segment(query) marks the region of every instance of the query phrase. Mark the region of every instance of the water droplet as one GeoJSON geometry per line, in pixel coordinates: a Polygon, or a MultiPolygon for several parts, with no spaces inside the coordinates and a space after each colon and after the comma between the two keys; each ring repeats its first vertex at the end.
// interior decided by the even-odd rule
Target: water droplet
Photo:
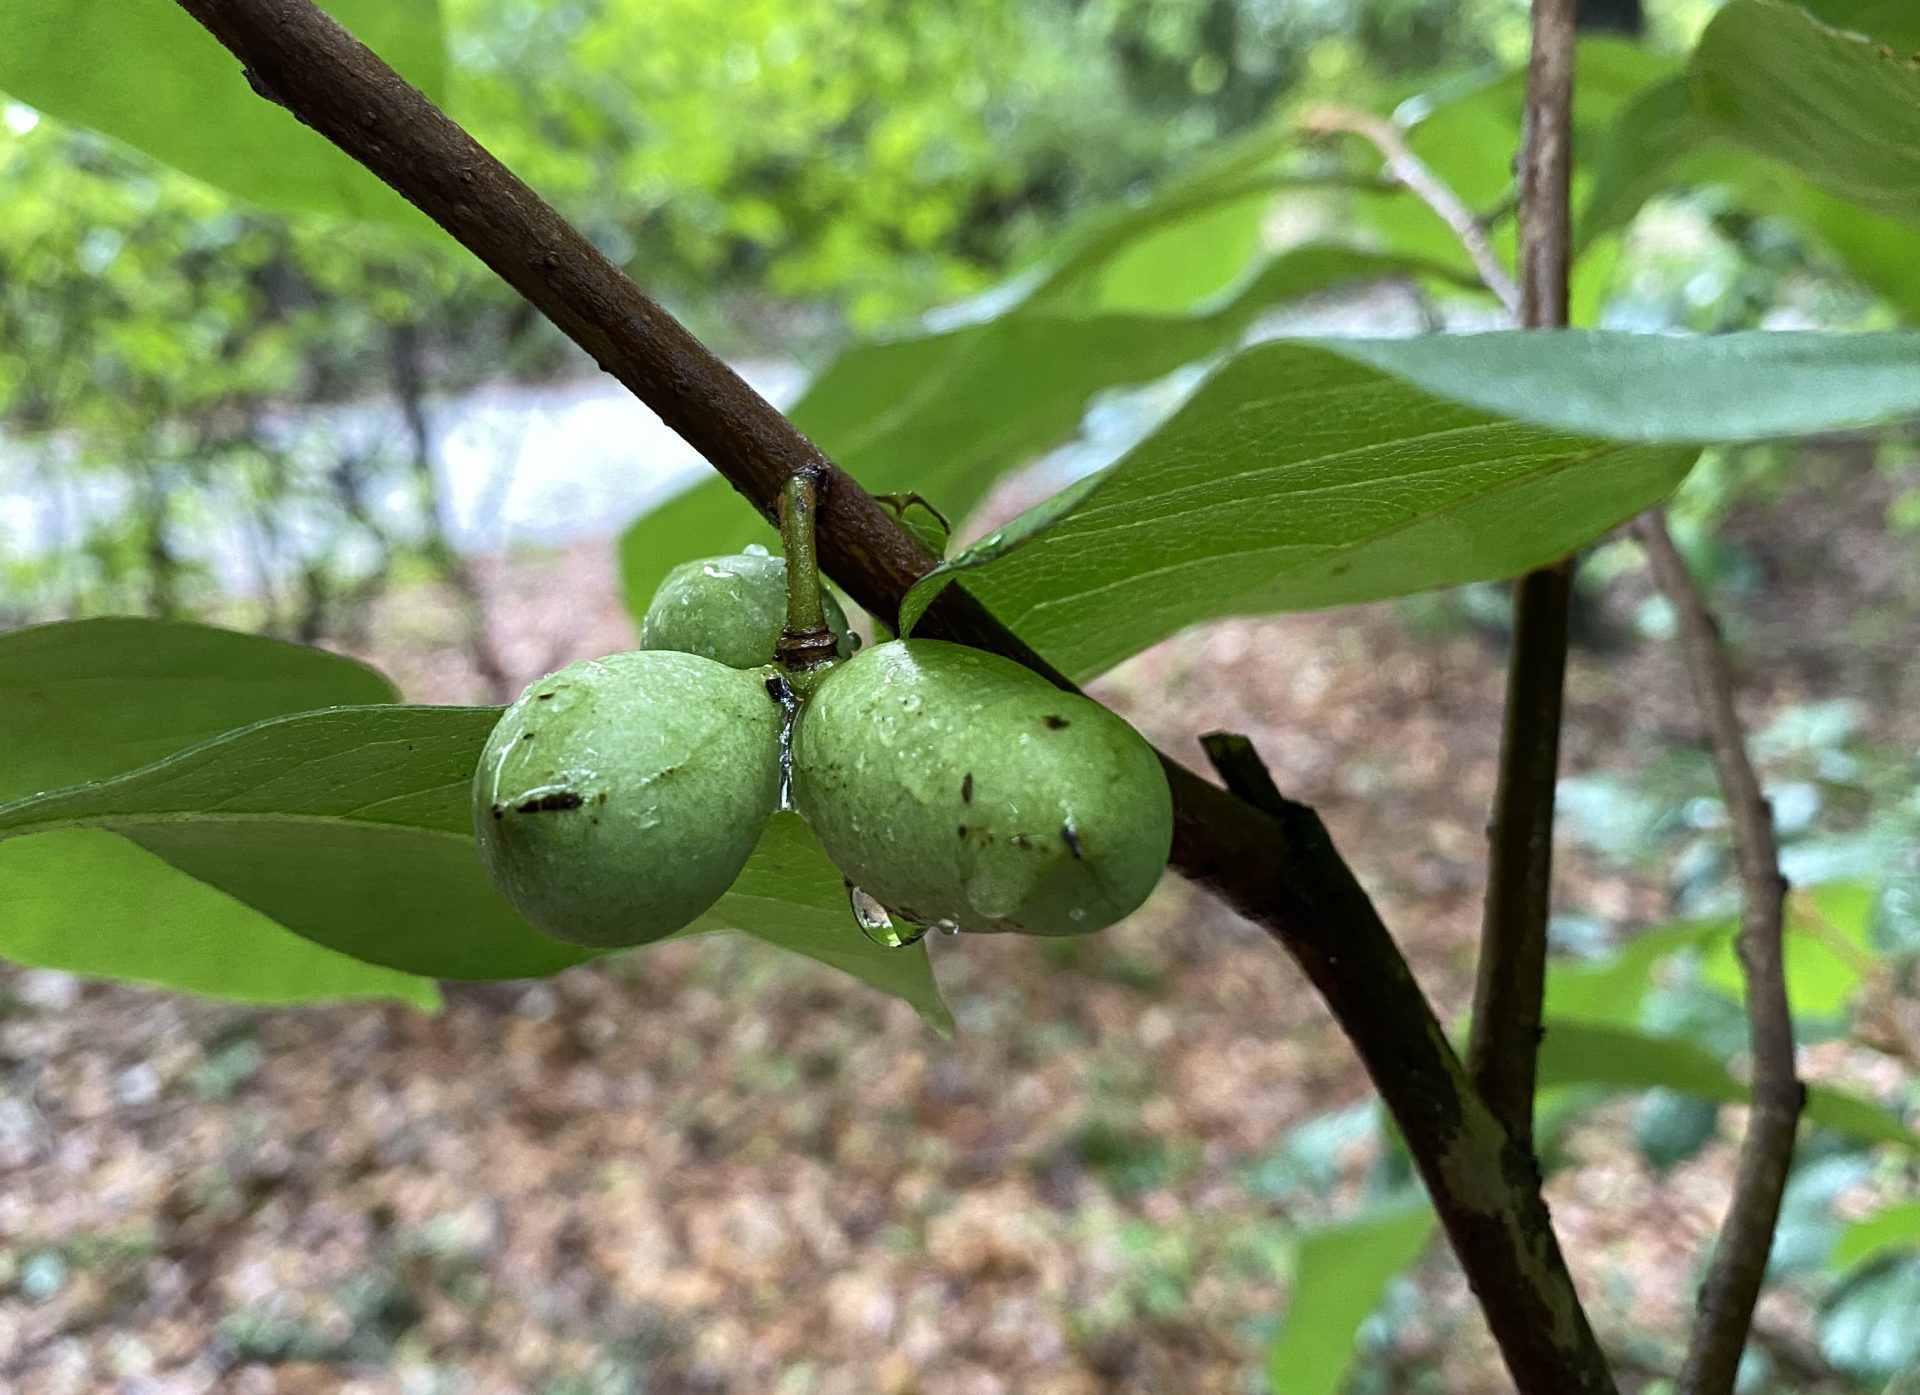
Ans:
{"type": "Polygon", "coordinates": [[[1085,908],[1076,907],[1070,909],[1068,913],[1070,920],[1077,922],[1084,921],[1087,915],[1085,908]]]}
{"type": "Polygon", "coordinates": [[[937,921],[932,925],[931,929],[943,935],[950,936],[959,934],[961,928],[957,922],[951,919],[944,918],[937,921]]]}
{"type": "Polygon", "coordinates": [[[910,947],[926,935],[928,928],[903,921],[897,926],[892,916],[880,902],[856,886],[848,883],[849,902],[856,922],[869,940],[883,947],[894,949],[910,947]]]}
{"type": "Polygon", "coordinates": [[[743,551],[746,555],[765,557],[770,555],[768,548],[761,544],[755,543],[744,546],[743,551]]]}
{"type": "Polygon", "coordinates": [[[794,728],[800,708],[799,699],[785,679],[770,680],[769,693],[782,708],[783,716],[778,739],[779,780],[778,810],[789,811],[793,809],[792,786],[792,748],[794,728]]]}

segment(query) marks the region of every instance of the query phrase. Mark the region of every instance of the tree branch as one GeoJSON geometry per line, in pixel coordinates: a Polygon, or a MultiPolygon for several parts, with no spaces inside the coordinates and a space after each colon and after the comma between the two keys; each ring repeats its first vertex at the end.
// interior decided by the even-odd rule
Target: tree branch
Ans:
{"type": "Polygon", "coordinates": [[[1526,327],[1564,328],[1569,322],[1570,206],[1572,111],[1575,66],[1576,0],[1533,0],[1531,45],[1519,162],[1518,202],[1520,321],[1526,327]]]}
{"type": "Polygon", "coordinates": [[[1308,108],[1299,118],[1303,130],[1313,134],[1351,133],[1366,139],[1379,151],[1390,174],[1441,219],[1466,251],[1484,285],[1517,320],[1521,312],[1520,290],[1493,249],[1483,223],[1409,146],[1401,129],[1392,122],[1373,113],[1336,104],[1325,104],[1308,108]]]}
{"type": "MultiPolygon", "coordinates": [[[[1488,879],[1468,1057],[1470,1078],[1520,1145],[1532,1153],[1533,1113],[1550,907],[1554,809],[1571,613],[1572,560],[1566,559],[1522,577],[1515,585],[1509,674],[1496,793],[1491,821],[1488,879]]],[[[1532,37],[1519,167],[1519,319],[1525,328],[1564,328],[1568,314],[1570,148],[1576,0],[1532,0],[1532,37]]]]}
{"type": "MultiPolygon", "coordinates": [[[[179,0],[290,110],[402,193],[525,296],[709,460],[764,515],[774,518],[782,485],[797,471],[820,471],[817,541],[822,567],[876,617],[891,620],[909,586],[936,561],[858,485],[468,135],[308,0],[179,0]]],[[[1267,929],[1292,953],[1332,1007],[1397,1121],[1523,1395],[1612,1395],[1612,1381],[1552,1234],[1529,1160],[1481,1104],[1397,947],[1353,875],[1314,820],[1265,812],[1163,756],[1176,802],[1173,865],[1267,929]]],[[[952,586],[930,607],[921,627],[927,633],[1000,652],[1069,685],[960,587],[952,586]]]]}
{"type": "Polygon", "coordinates": [[[1661,589],[1676,609],[1685,665],[1706,730],[1730,823],[1743,893],[1738,953],[1745,981],[1750,1037],[1753,1100],[1733,1192],[1708,1276],[1699,1295],[1699,1313],[1678,1384],[1681,1395],[1726,1395],[1731,1392],[1762,1284],[1791,1164],[1804,1089],[1797,1076],[1792,1021],[1784,971],[1783,928],[1787,883],[1781,872],[1771,809],[1752,764],[1734,697],[1734,680],[1719,630],[1699,588],[1673,542],[1660,510],[1644,513],[1634,526],[1661,589]]]}

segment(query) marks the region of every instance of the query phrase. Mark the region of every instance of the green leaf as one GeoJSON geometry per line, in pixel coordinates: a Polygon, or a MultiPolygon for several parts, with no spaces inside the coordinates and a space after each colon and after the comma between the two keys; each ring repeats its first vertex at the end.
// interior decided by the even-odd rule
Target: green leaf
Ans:
{"type": "Polygon", "coordinates": [[[548,974],[593,956],[547,939],[522,923],[486,880],[471,833],[468,789],[479,752],[499,713],[492,709],[386,706],[330,709],[270,720],[221,737],[114,779],[0,807],[0,838],[64,828],[106,828],[306,938],[366,962],[439,978],[492,979],[548,974]]]}
{"type": "MultiPolygon", "coordinates": [[[[337,708],[280,718],[230,733],[119,778],[0,806],[0,840],[19,839],[29,847],[54,831],[106,829],[307,939],[360,960],[439,978],[494,979],[544,975],[595,957],[594,952],[558,943],[527,927],[490,886],[472,836],[468,787],[483,744],[499,715],[495,708],[385,706],[337,708]]],[[[939,1029],[952,1025],[933,985],[924,948],[891,952],[864,939],[851,917],[842,880],[797,820],[776,820],[737,884],[695,928],[735,928],[842,969],[910,1002],[939,1029]]],[[[86,886],[80,899],[124,900],[137,893],[132,885],[108,881],[86,886]]]]}
{"type": "Polygon", "coordinates": [[[1920,1250],[1920,1200],[1888,1204],[1867,1217],[1851,1222],[1842,1229],[1835,1242],[1829,1258],[1829,1265],[1836,1273],[1843,1273],[1891,1253],[1920,1250]]]}
{"type": "MultiPolygon", "coordinates": [[[[1594,1023],[1549,1021],[1542,1039],[1538,1071],[1538,1087],[1595,1086],[1618,1092],[1663,1088],[1727,1103],[1746,1103],[1749,1089],[1699,1045],[1683,1038],[1594,1023]]],[[[1899,1120],[1874,1103],[1821,1086],[1811,1086],[1803,1119],[1864,1140],[1886,1142],[1920,1153],[1920,1136],[1905,1128],[1899,1120]]]]}
{"type": "Polygon", "coordinates": [[[1828,25],[1859,32],[1910,52],[1920,48],[1920,11],[1906,0],[1796,0],[1801,7],[1828,25]]]}
{"type": "Polygon", "coordinates": [[[1652,985],[1653,967],[1663,959],[1722,937],[1730,939],[1738,927],[1732,919],[1680,923],[1639,932],[1605,962],[1558,961],[1548,967],[1543,1012],[1551,1020],[1582,1021],[1630,1026],[1638,1022],[1645,997],[1652,985]]]}
{"type": "MultiPolygon", "coordinates": [[[[385,677],[354,661],[303,646],[197,625],[125,617],[36,626],[0,635],[0,729],[8,732],[8,760],[0,768],[0,801],[125,773],[237,726],[291,711],[341,704],[388,702],[397,695],[385,677]]],[[[110,832],[71,830],[0,845],[0,953],[21,963],[256,1002],[321,1001],[356,996],[397,997],[431,1008],[438,991],[424,979],[364,964],[301,939],[259,913],[180,873],[110,832]]]]}
{"type": "MultiPolygon", "coordinates": [[[[1797,892],[1788,899],[1784,943],[1790,1004],[1796,1020],[1832,1018],[1841,1015],[1875,963],[1871,940],[1871,918],[1877,895],[1872,887],[1848,883],[1829,883],[1797,892]]],[[[1703,981],[1737,1001],[1745,1001],[1745,982],[1730,935],[1707,952],[1700,969],[1703,981]]]]}
{"type": "Polygon", "coordinates": [[[298,1003],[373,997],[395,998],[431,1011],[439,1005],[438,988],[428,979],[371,965],[305,940],[223,893],[178,872],[158,858],[109,831],[75,828],[0,842],[0,954],[21,964],[262,1004],[298,1003]]]}
{"type": "Polygon", "coordinates": [[[1599,139],[1594,178],[1580,216],[1579,241],[1583,246],[1630,222],[1650,197],[1684,187],[1722,188],[1753,213],[1785,219],[1832,252],[1850,275],[1910,320],[1920,320],[1920,281],[1911,270],[1920,258],[1920,233],[1908,224],[1876,214],[1828,194],[1781,165],[1771,163],[1727,142],[1695,111],[1691,88],[1683,76],[1651,88],[1621,111],[1612,128],[1599,139]]]}
{"type": "MultiPolygon", "coordinates": [[[[265,206],[426,228],[427,220],[377,179],[281,107],[252,92],[239,62],[177,4],[156,0],[77,4],[72,0],[8,0],[0,9],[0,89],[50,115],[106,133],[221,189],[265,206]]],[[[444,99],[445,57],[439,0],[322,0],[326,10],[436,101],[444,99]]]]}
{"type": "Polygon", "coordinates": [[[1362,1323],[1378,1306],[1390,1281],[1417,1260],[1437,1227],[1437,1219],[1423,1194],[1305,1234],[1298,1248],[1286,1318],[1268,1353],[1267,1370],[1272,1395],[1337,1395],[1355,1358],[1355,1337],[1362,1323]]]}
{"type": "MultiPolygon", "coordinates": [[[[999,476],[1069,437],[1080,422],[1088,399],[1102,389],[1148,381],[1230,345],[1264,309],[1340,283],[1432,269],[1344,247],[1309,245],[1277,256],[1228,302],[1194,316],[1075,315],[1019,310],[987,323],[853,348],[832,361],[792,411],[794,422],[873,493],[918,492],[954,519],[962,517],[980,501],[999,476]]],[[[620,543],[623,582],[629,608],[641,615],[666,572],[686,559],[772,540],[772,528],[722,481],[713,478],[635,521],[620,543]]]]}
{"type": "Polygon", "coordinates": [[[887,949],[868,940],[852,918],[845,882],[798,815],[781,812],[771,821],[748,865],[723,899],[691,928],[693,932],[731,928],[835,968],[909,1003],[940,1036],[953,1036],[953,1018],[934,981],[925,941],[900,949],[887,949]]]}
{"type": "Polygon", "coordinates": [[[1733,0],[1714,17],[1698,44],[1691,65],[1693,108],[1711,127],[1746,148],[1793,168],[1812,182],[1859,206],[1910,224],[1920,224],[1920,70],[1907,62],[1910,55],[1867,33],[1828,26],[1798,6],[1771,0],[1733,0]]]}
{"type": "MultiPolygon", "coordinates": [[[[1486,217],[1512,197],[1513,155],[1519,144],[1526,75],[1522,67],[1440,100],[1417,98],[1406,107],[1414,116],[1406,136],[1411,149],[1472,209],[1486,217]]],[[[1605,133],[1625,106],[1673,72],[1674,62],[1640,44],[1599,36],[1583,38],[1577,48],[1574,93],[1575,194],[1580,198],[1588,180],[1586,152],[1603,147],[1605,133]]],[[[1424,202],[1403,193],[1358,200],[1357,217],[1377,232],[1387,249],[1470,270],[1456,236],[1424,202]]],[[[1514,265],[1514,219],[1495,218],[1489,239],[1505,265],[1514,265]]]]}
{"type": "Polygon", "coordinates": [[[1920,333],[1845,334],[1808,332],[1750,332],[1694,337],[1597,331],[1525,332],[1397,339],[1317,341],[1351,358],[1404,378],[1443,398],[1531,424],[1621,442],[1701,445],[1802,435],[1881,424],[1920,412],[1920,333]]]}
{"type": "Polygon", "coordinates": [[[132,618],[108,618],[40,625],[0,634],[0,728],[7,736],[6,760],[0,762],[0,803],[45,790],[122,773],[239,726],[289,712],[329,706],[391,702],[398,696],[388,679],[356,661],[305,646],[201,625],[132,618]]]}
{"type": "Polygon", "coordinates": [[[1751,438],[1869,424],[1920,410],[1920,335],[1748,334],[1700,340],[1590,332],[1527,332],[1389,340],[1272,341],[1241,352],[1202,386],[1186,406],[1062,510],[1049,502],[944,565],[927,592],[960,573],[996,614],[1071,676],[1085,678],[1194,622],[1230,615],[1340,605],[1518,573],[1570,552],[1662,498],[1681,480],[1694,455],[1680,443],[1751,438]]]}

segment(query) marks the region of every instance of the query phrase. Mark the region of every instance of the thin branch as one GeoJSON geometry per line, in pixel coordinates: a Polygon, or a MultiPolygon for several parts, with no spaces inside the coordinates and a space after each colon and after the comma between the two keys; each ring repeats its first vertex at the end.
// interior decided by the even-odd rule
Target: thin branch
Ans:
{"type": "Polygon", "coordinates": [[[1483,284],[1516,319],[1521,313],[1521,292],[1492,247],[1484,225],[1441,178],[1410,148],[1401,129],[1387,119],[1365,111],[1333,103],[1308,108],[1300,117],[1301,128],[1312,134],[1350,133],[1366,139],[1379,151],[1390,174],[1434,212],[1455,236],[1472,261],[1483,284]]]}
{"type": "MultiPolygon", "coordinates": [[[[387,181],[525,296],[690,443],[770,520],[786,479],[802,471],[820,471],[817,541],[822,567],[873,615],[890,620],[910,585],[936,561],[858,485],[478,144],[308,0],[178,0],[297,116],[387,181]]],[[[1398,1123],[1522,1395],[1613,1395],[1612,1380],[1553,1237],[1528,1158],[1481,1104],[1400,952],[1354,876],[1324,835],[1298,836],[1299,820],[1283,821],[1164,757],[1175,800],[1174,866],[1267,929],[1295,956],[1345,1029],[1398,1123]]],[[[1068,682],[957,585],[931,606],[920,627],[927,633],[1001,652],[1067,687],[1068,682]]]]}
{"type": "MultiPolygon", "coordinates": [[[[1496,792],[1490,827],[1488,878],[1468,1057],[1469,1077],[1521,1146],[1532,1152],[1533,1111],[1545,976],[1547,925],[1550,910],[1554,812],[1571,613],[1572,560],[1565,560],[1522,577],[1515,585],[1511,653],[1496,792]]],[[[1525,328],[1565,327],[1568,309],[1570,147],[1576,0],[1532,0],[1532,39],[1519,163],[1518,226],[1520,267],[1519,320],[1525,328]]]]}
{"type": "Polygon", "coordinates": [[[1699,1295],[1699,1313],[1679,1380],[1680,1395],[1726,1395],[1731,1392],[1764,1278],[1792,1158],[1805,1091],[1797,1076],[1791,1011],[1785,981],[1783,942],[1784,906],[1788,885],[1781,872],[1771,809],[1752,764],[1734,696],[1735,682],[1717,624],[1667,529],[1663,514],[1655,509],[1637,519],[1634,532],[1646,550],[1656,581],[1676,611],[1684,660],[1705,727],[1730,823],[1742,890],[1741,930],[1736,947],[1745,979],[1752,1062],[1752,1106],[1733,1191],[1709,1273],[1699,1295]]]}
{"type": "Polygon", "coordinates": [[[1533,0],[1531,42],[1519,164],[1518,201],[1520,320],[1525,327],[1563,328],[1568,324],[1571,229],[1570,203],[1572,122],[1577,0],[1533,0]]]}
{"type": "Polygon", "coordinates": [[[1519,1142],[1530,1147],[1547,955],[1547,927],[1551,902],[1552,842],[1572,589],[1572,563],[1565,562],[1527,574],[1515,584],[1513,632],[1495,798],[1489,829],[1489,867],[1467,1060],[1474,1084],[1519,1142]]]}

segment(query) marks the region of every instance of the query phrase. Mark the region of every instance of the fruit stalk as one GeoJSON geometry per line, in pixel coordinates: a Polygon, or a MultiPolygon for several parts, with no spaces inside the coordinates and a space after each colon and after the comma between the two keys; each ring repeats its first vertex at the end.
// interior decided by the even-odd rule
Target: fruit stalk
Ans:
{"type": "Polygon", "coordinates": [[[787,623],[777,645],[777,657],[792,675],[816,674],[837,659],[837,639],[828,626],[823,603],[815,540],[819,487],[817,473],[805,469],[790,476],[783,486],[779,503],[779,521],[786,564],[787,623]]]}

